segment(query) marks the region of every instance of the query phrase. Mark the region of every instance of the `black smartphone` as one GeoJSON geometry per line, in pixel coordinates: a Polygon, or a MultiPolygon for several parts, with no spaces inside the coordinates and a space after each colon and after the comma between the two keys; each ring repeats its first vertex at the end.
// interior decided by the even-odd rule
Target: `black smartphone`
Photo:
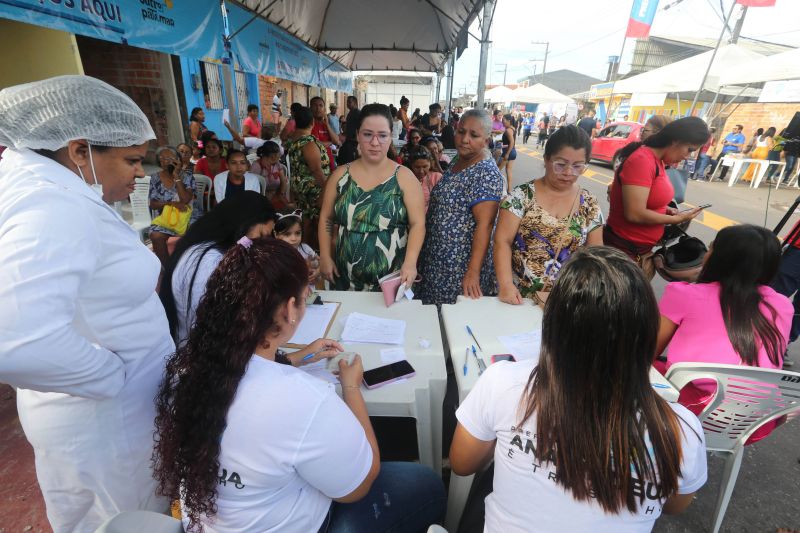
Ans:
{"type": "Polygon", "coordinates": [[[697,207],[701,208],[699,209],[704,209],[708,208],[712,206],[712,204],[704,204],[697,207]]]}
{"type": "Polygon", "coordinates": [[[515,357],[511,354],[496,354],[491,356],[491,363],[495,363],[499,361],[509,361],[514,362],[516,361],[515,357]]]}
{"type": "Polygon", "coordinates": [[[415,370],[406,359],[391,364],[364,371],[363,376],[363,382],[368,389],[372,389],[398,380],[402,378],[414,376],[415,370]]]}
{"type": "Polygon", "coordinates": [[[173,174],[176,168],[176,166],[172,164],[170,164],[169,166],[168,164],[167,170],[169,174],[173,174]]]}

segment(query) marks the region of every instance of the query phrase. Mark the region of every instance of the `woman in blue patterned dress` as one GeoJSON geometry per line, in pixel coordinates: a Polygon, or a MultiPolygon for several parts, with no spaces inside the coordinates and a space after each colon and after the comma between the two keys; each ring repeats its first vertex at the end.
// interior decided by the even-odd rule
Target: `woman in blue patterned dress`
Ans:
{"type": "Polygon", "coordinates": [[[420,272],[422,280],[417,293],[425,304],[437,304],[454,303],[459,293],[471,298],[496,294],[496,285],[492,260],[491,237],[495,224],[499,201],[503,193],[504,179],[486,147],[491,133],[491,121],[487,113],[481,110],[471,110],[464,113],[455,134],[457,158],[431,192],[426,228],[426,238],[420,257],[420,272]]]}

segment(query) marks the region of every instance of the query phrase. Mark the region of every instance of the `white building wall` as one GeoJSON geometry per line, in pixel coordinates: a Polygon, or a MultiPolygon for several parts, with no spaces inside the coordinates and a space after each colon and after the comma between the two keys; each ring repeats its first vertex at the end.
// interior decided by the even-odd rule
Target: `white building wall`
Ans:
{"type": "Polygon", "coordinates": [[[434,102],[434,97],[435,85],[432,83],[421,83],[428,80],[420,80],[414,83],[408,82],[404,83],[394,82],[378,81],[370,80],[367,89],[367,95],[365,103],[381,103],[387,105],[392,104],[399,109],[401,96],[404,96],[410,100],[410,112],[419,107],[423,113],[427,111],[429,105],[434,102]]]}

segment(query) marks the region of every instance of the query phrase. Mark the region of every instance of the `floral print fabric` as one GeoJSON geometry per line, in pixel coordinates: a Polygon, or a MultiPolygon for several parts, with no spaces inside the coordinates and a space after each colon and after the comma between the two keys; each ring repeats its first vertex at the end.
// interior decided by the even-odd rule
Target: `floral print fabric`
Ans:
{"type": "Polygon", "coordinates": [[[326,178],[330,175],[330,161],[325,147],[310,134],[290,142],[287,150],[291,166],[291,189],[293,197],[297,205],[302,211],[304,217],[311,219],[319,217],[321,188],[315,184],[314,177],[309,168],[302,153],[304,146],[311,142],[315,143],[320,152],[322,172],[326,178]]]}
{"type": "MultiPolygon", "coordinates": [[[[426,238],[421,252],[419,271],[422,279],[416,292],[425,304],[452,304],[462,292],[462,282],[468,266],[476,223],[471,209],[477,204],[486,201],[499,202],[505,181],[494,161],[488,158],[458,172],[446,171],[439,182],[432,188],[426,220],[426,238]]],[[[492,259],[492,245],[491,241],[481,269],[480,283],[483,294],[492,295],[496,293],[496,283],[492,259]]]]}
{"type": "Polygon", "coordinates": [[[532,297],[537,291],[550,291],[557,278],[562,265],[578,247],[585,245],[589,231],[603,226],[603,216],[596,199],[586,190],[581,189],[578,210],[570,216],[563,218],[555,218],[537,204],[534,183],[528,182],[513,189],[500,203],[500,209],[504,209],[520,219],[520,225],[512,251],[512,268],[520,294],[524,297],[532,297]]]}

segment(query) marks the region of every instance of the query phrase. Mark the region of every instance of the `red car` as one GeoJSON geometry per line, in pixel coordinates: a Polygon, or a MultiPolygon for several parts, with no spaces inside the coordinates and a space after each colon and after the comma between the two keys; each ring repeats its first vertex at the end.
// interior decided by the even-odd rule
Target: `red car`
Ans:
{"type": "Polygon", "coordinates": [[[618,164],[617,157],[622,148],[628,144],[640,141],[640,133],[644,126],[636,122],[614,122],[602,128],[592,140],[592,151],[591,158],[600,161],[611,164],[614,169],[618,164]]]}

